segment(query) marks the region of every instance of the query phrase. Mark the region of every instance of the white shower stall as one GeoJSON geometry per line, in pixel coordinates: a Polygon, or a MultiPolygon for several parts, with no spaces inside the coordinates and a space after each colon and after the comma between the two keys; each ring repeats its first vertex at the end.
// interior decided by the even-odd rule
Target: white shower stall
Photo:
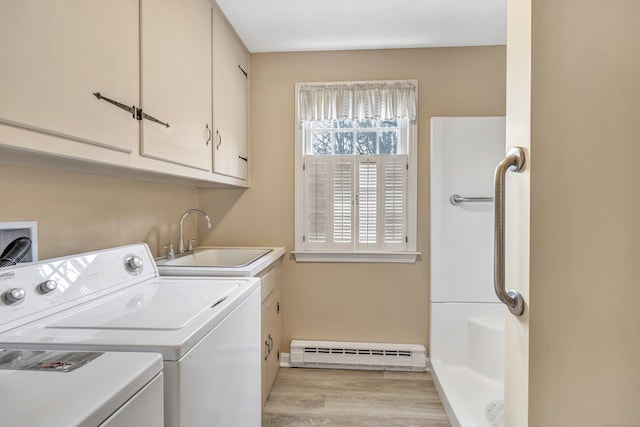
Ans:
{"type": "Polygon", "coordinates": [[[430,360],[434,381],[453,427],[501,427],[504,408],[504,333],[505,307],[494,294],[493,273],[493,176],[496,165],[505,157],[505,117],[435,117],[431,119],[430,228],[430,360]]]}

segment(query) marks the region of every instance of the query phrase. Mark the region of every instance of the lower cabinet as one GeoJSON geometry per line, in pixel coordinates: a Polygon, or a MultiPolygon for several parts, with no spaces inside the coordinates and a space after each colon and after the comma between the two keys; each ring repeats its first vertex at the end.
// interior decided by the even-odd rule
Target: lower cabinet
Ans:
{"type": "Polygon", "coordinates": [[[281,295],[280,288],[280,269],[279,265],[282,261],[277,261],[274,265],[262,278],[261,286],[262,296],[262,314],[261,318],[262,326],[262,405],[264,406],[272,388],[280,366],[281,317],[280,316],[281,308],[280,299],[281,295]]]}

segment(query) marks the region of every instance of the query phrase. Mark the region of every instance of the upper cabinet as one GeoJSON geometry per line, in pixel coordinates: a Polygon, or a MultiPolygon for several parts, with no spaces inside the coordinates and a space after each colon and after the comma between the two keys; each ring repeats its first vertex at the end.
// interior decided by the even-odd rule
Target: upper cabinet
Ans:
{"type": "Polygon", "coordinates": [[[211,93],[212,78],[211,73],[211,4],[209,0],[141,0],[140,34],[141,40],[141,92],[142,110],[153,119],[142,119],[142,130],[141,151],[142,155],[204,170],[211,171],[212,110],[211,93]]]}
{"type": "Polygon", "coordinates": [[[3,0],[0,4],[0,49],[2,56],[0,63],[0,123],[4,125],[0,135],[0,143],[31,150],[51,151],[60,154],[100,151],[121,159],[138,148],[139,128],[131,114],[104,102],[99,102],[93,94],[99,93],[130,106],[139,104],[138,0],[89,1],[67,0],[3,0]],[[48,141],[36,138],[42,134],[55,137],[48,141]]]}
{"type": "Polygon", "coordinates": [[[213,138],[214,147],[213,154],[213,172],[247,181],[249,165],[248,126],[249,108],[249,55],[245,47],[218,8],[214,6],[213,11],[213,123],[214,127],[213,138]]]}
{"type": "Polygon", "coordinates": [[[205,0],[1,0],[0,6],[0,156],[3,161],[36,164],[94,173],[143,178],[175,183],[195,184],[201,187],[232,186],[247,187],[247,138],[248,84],[248,54],[224,19],[217,16],[218,28],[214,32],[211,1],[205,0]],[[215,136],[212,92],[217,99],[215,116],[219,132],[215,136]],[[212,70],[213,56],[219,54],[215,75],[212,70]],[[233,73],[224,64],[233,64],[233,73]]]}

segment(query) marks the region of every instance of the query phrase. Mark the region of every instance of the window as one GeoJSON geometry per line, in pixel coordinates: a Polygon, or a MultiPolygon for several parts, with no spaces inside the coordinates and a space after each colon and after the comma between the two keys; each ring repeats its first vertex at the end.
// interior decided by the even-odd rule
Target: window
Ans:
{"type": "Polygon", "coordinates": [[[298,127],[296,135],[296,259],[300,261],[373,261],[414,262],[416,257],[416,185],[417,181],[416,130],[417,82],[413,81],[296,84],[296,91],[298,127]]]}

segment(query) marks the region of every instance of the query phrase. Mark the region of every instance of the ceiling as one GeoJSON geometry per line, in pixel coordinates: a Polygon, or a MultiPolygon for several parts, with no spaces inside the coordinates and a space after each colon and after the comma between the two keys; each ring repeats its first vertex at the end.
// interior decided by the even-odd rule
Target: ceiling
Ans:
{"type": "Polygon", "coordinates": [[[497,45],[506,45],[506,18],[507,0],[217,0],[218,4],[251,53],[269,52],[428,47],[497,45]]]}

